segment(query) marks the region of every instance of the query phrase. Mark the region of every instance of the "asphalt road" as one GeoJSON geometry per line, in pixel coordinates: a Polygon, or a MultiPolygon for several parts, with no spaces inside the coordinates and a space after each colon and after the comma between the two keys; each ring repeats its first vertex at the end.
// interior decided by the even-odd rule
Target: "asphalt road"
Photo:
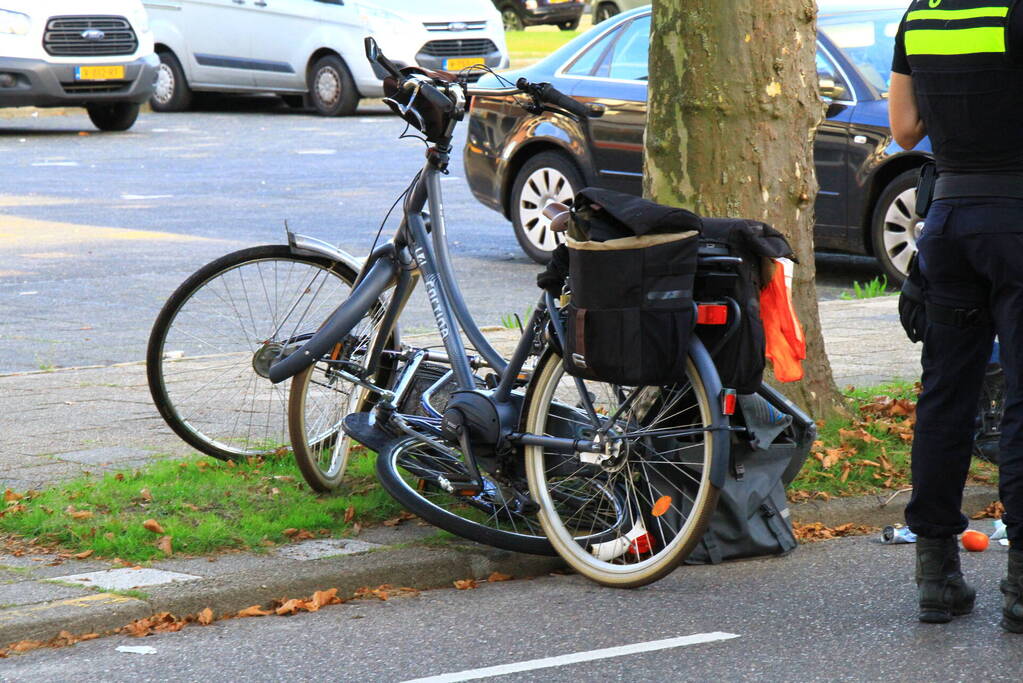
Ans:
{"type": "MultiPolygon", "coordinates": [[[[185,277],[207,261],[244,246],[283,242],[285,220],[293,230],[334,242],[358,256],[367,253],[386,210],[422,164],[422,142],[397,139],[404,126],[380,104],[368,104],[350,119],[327,119],[286,109],[276,98],[212,99],[197,111],[181,114],[147,114],[127,133],[99,134],[83,114],[0,119],[0,158],[5,180],[0,189],[0,373],[142,360],[149,329],[162,303],[185,277]]],[[[521,253],[507,220],[474,201],[465,183],[458,155],[444,184],[448,222],[456,271],[479,324],[497,324],[503,314],[525,311],[537,295],[533,280],[538,268],[521,253]]],[[[855,280],[868,281],[880,272],[869,259],[826,257],[821,264],[822,297],[835,297],[855,280]]],[[[433,323],[423,298],[414,300],[406,325],[423,331],[433,323]]],[[[464,126],[455,144],[461,150],[464,126]]]]}
{"type": "Polygon", "coordinates": [[[457,673],[462,675],[436,680],[468,680],[472,674],[499,681],[801,681],[1018,681],[1023,679],[1023,636],[1006,634],[997,624],[1000,608],[999,579],[1004,572],[1006,549],[1001,546],[964,557],[964,568],[980,594],[975,613],[944,626],[918,623],[912,579],[913,547],[882,545],[870,537],[860,537],[804,546],[785,558],[731,563],[714,567],[684,567],[657,584],[631,591],[604,589],[573,575],[483,585],[474,591],[435,590],[414,598],[352,602],[293,617],[231,620],[141,639],[120,636],[90,641],[63,650],[40,650],[0,662],[0,680],[44,682],[75,679],[113,681],[286,680],[399,681],[457,673]],[[527,670],[541,659],[579,653],[579,662],[527,670]],[[660,641],[701,635],[711,642],[670,647],[660,641]],[[593,651],[624,646],[630,653],[600,660],[593,651]],[[156,653],[144,655],[117,652],[120,646],[152,646],[156,653]],[[494,678],[479,669],[511,664],[512,674],[494,678]],[[662,649],[636,653],[643,646],[662,649]]]}

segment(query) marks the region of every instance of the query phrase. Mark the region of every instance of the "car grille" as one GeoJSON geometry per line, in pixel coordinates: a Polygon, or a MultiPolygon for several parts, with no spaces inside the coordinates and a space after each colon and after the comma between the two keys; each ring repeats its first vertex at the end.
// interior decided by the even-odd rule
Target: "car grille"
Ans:
{"type": "Polygon", "coordinates": [[[131,82],[123,81],[125,82],[114,82],[102,84],[61,84],[64,91],[68,94],[92,94],[115,93],[125,91],[131,86],[131,82]]]}
{"type": "Polygon", "coordinates": [[[470,57],[486,55],[498,50],[496,46],[490,39],[459,39],[455,40],[441,40],[431,41],[425,44],[420,52],[424,54],[436,57],[470,57]]]}
{"type": "Polygon", "coordinates": [[[133,54],[137,50],[138,42],[137,37],[128,20],[122,17],[110,16],[65,16],[51,18],[46,27],[42,44],[48,54],[56,56],[105,56],[133,54]],[[105,35],[99,40],[86,39],[82,34],[90,30],[101,31],[105,35]]]}
{"type": "Polygon", "coordinates": [[[465,26],[459,30],[468,31],[476,31],[485,30],[487,22],[483,21],[449,22],[424,22],[424,26],[427,31],[436,32],[444,32],[456,30],[451,27],[456,24],[461,24],[465,26]]]}

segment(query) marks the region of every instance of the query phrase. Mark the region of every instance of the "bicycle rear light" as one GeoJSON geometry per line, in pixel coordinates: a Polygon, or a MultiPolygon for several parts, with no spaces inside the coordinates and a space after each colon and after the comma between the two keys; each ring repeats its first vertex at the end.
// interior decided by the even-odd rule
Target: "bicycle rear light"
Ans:
{"type": "Polygon", "coordinates": [[[722,389],[721,398],[722,413],[729,416],[734,415],[737,401],[737,395],[735,389],[726,388],[722,389]]]}
{"type": "Polygon", "coordinates": [[[728,321],[728,306],[724,304],[699,304],[697,307],[697,324],[702,325],[725,325],[728,321]]]}

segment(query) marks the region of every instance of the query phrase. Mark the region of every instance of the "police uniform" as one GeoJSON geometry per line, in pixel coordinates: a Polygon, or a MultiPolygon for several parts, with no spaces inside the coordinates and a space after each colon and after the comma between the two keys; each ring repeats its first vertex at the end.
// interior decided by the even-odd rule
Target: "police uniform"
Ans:
{"type": "Polygon", "coordinates": [[[1022,0],[914,0],[897,33],[893,71],[911,76],[919,113],[932,144],[939,177],[918,249],[928,318],[923,341],[923,389],[919,399],[912,457],[913,494],[905,512],[907,523],[921,538],[948,538],[967,529],[967,520],[961,512],[962,494],[970,463],[977,403],[995,335],[999,335],[1006,382],[1006,397],[1000,453],[1000,490],[1008,536],[1015,549],[1023,547],[1023,253],[1023,8],[1016,9],[1022,0]]]}

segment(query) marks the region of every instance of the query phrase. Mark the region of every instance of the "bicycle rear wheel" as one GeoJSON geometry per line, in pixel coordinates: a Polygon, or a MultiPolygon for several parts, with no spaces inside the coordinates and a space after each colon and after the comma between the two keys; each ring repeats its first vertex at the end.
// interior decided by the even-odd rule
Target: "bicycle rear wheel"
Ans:
{"type": "Polygon", "coordinates": [[[274,452],[287,445],[287,383],[274,385],[265,376],[271,363],[282,349],[305,340],[328,313],[349,295],[356,273],[346,265],[323,258],[294,255],[286,245],[265,245],[232,252],[206,265],[187,278],[167,301],[154,323],[147,349],[147,375],[151,395],[162,417],[175,433],[200,452],[222,460],[235,460],[274,452]]]}
{"type": "Polygon", "coordinates": [[[600,422],[615,414],[633,391],[641,392],[617,419],[608,435],[613,446],[608,454],[563,454],[528,445],[525,466],[533,499],[540,507],[538,518],[554,548],[576,571],[601,584],[617,587],[635,587],[658,580],[680,564],[700,540],[716,504],[718,491],[709,480],[715,453],[709,428],[719,407],[711,401],[691,358],[687,365],[687,383],[668,387],[627,388],[585,380],[598,420],[587,416],[575,379],[565,374],[561,357],[550,351],[539,362],[527,399],[525,432],[550,436],[592,439],[600,422]],[[625,514],[608,514],[606,499],[591,499],[582,494],[602,487],[615,493],[615,500],[625,500],[625,514]]]}

